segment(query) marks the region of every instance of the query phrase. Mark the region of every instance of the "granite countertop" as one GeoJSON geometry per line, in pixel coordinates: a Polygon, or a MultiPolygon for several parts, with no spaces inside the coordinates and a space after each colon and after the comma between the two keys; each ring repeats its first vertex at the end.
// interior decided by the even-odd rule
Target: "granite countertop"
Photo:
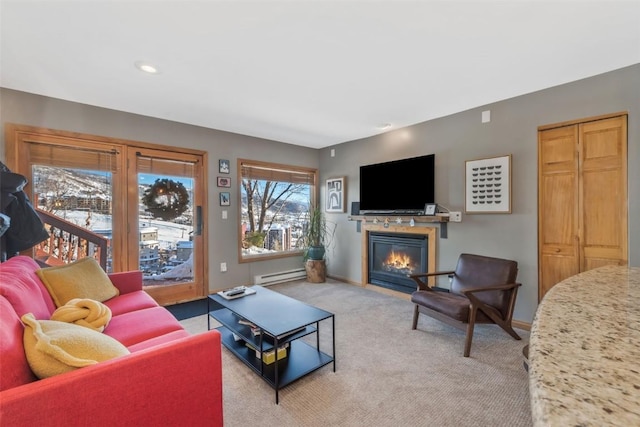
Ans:
{"type": "Polygon", "coordinates": [[[557,284],[547,293],[536,312],[530,335],[529,360],[529,379],[533,422],[535,426],[640,426],[640,268],[606,266],[576,275],[557,284]]]}

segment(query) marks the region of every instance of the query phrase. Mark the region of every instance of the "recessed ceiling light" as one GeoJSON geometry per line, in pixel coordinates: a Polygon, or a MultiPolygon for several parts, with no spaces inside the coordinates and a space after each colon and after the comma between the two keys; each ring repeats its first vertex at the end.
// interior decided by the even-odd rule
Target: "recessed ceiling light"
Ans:
{"type": "Polygon", "coordinates": [[[386,130],[392,127],[393,126],[389,123],[385,123],[377,126],[378,129],[382,130],[386,130]]]}
{"type": "Polygon", "coordinates": [[[155,66],[147,62],[143,61],[138,61],[134,63],[136,67],[137,68],[142,71],[151,74],[157,74],[159,73],[159,69],[155,66]]]}

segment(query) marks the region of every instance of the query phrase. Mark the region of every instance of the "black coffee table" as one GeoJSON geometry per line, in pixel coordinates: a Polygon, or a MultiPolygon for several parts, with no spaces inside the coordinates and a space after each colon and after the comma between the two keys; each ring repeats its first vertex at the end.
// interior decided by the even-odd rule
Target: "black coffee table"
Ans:
{"type": "Polygon", "coordinates": [[[248,366],[261,376],[265,381],[275,389],[276,405],[279,401],[279,390],[297,380],[331,363],[335,373],[335,318],[333,313],[317,308],[258,285],[250,287],[257,293],[232,300],[228,300],[217,294],[208,295],[208,328],[211,329],[211,317],[223,325],[216,328],[221,332],[223,345],[248,366]],[[320,322],[331,319],[332,347],[330,355],[320,350],[320,322]],[[287,345],[287,355],[283,358],[276,357],[275,362],[268,364],[261,358],[256,356],[256,350],[262,353],[287,345]],[[243,318],[261,329],[262,333],[254,336],[250,326],[238,322],[243,318]],[[316,335],[315,346],[311,340],[300,339],[313,334],[316,335]]]}

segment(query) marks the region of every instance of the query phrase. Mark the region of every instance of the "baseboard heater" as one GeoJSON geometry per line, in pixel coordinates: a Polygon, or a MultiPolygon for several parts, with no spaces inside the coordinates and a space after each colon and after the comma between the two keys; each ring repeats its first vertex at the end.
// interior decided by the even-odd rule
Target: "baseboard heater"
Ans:
{"type": "Polygon", "coordinates": [[[266,286],[278,283],[306,278],[306,272],[304,268],[299,268],[280,272],[254,276],[254,284],[264,286],[266,286]]]}

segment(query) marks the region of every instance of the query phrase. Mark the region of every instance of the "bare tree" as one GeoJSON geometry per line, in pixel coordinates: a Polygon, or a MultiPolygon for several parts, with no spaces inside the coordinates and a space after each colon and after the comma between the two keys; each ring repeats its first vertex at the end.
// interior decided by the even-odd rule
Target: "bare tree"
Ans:
{"type": "Polygon", "coordinates": [[[65,210],[67,206],[67,196],[70,191],[67,181],[48,176],[40,176],[37,183],[38,198],[40,203],[44,199],[44,205],[42,209],[48,212],[55,214],[60,210],[65,210]]]}
{"type": "Polygon", "coordinates": [[[276,218],[285,208],[288,202],[294,195],[303,194],[307,191],[308,187],[302,184],[297,184],[284,182],[252,180],[243,179],[242,184],[247,200],[247,215],[251,232],[256,233],[261,233],[265,228],[265,222],[269,229],[276,218]],[[270,219],[267,218],[267,212],[271,209],[276,209],[270,219]]]}

